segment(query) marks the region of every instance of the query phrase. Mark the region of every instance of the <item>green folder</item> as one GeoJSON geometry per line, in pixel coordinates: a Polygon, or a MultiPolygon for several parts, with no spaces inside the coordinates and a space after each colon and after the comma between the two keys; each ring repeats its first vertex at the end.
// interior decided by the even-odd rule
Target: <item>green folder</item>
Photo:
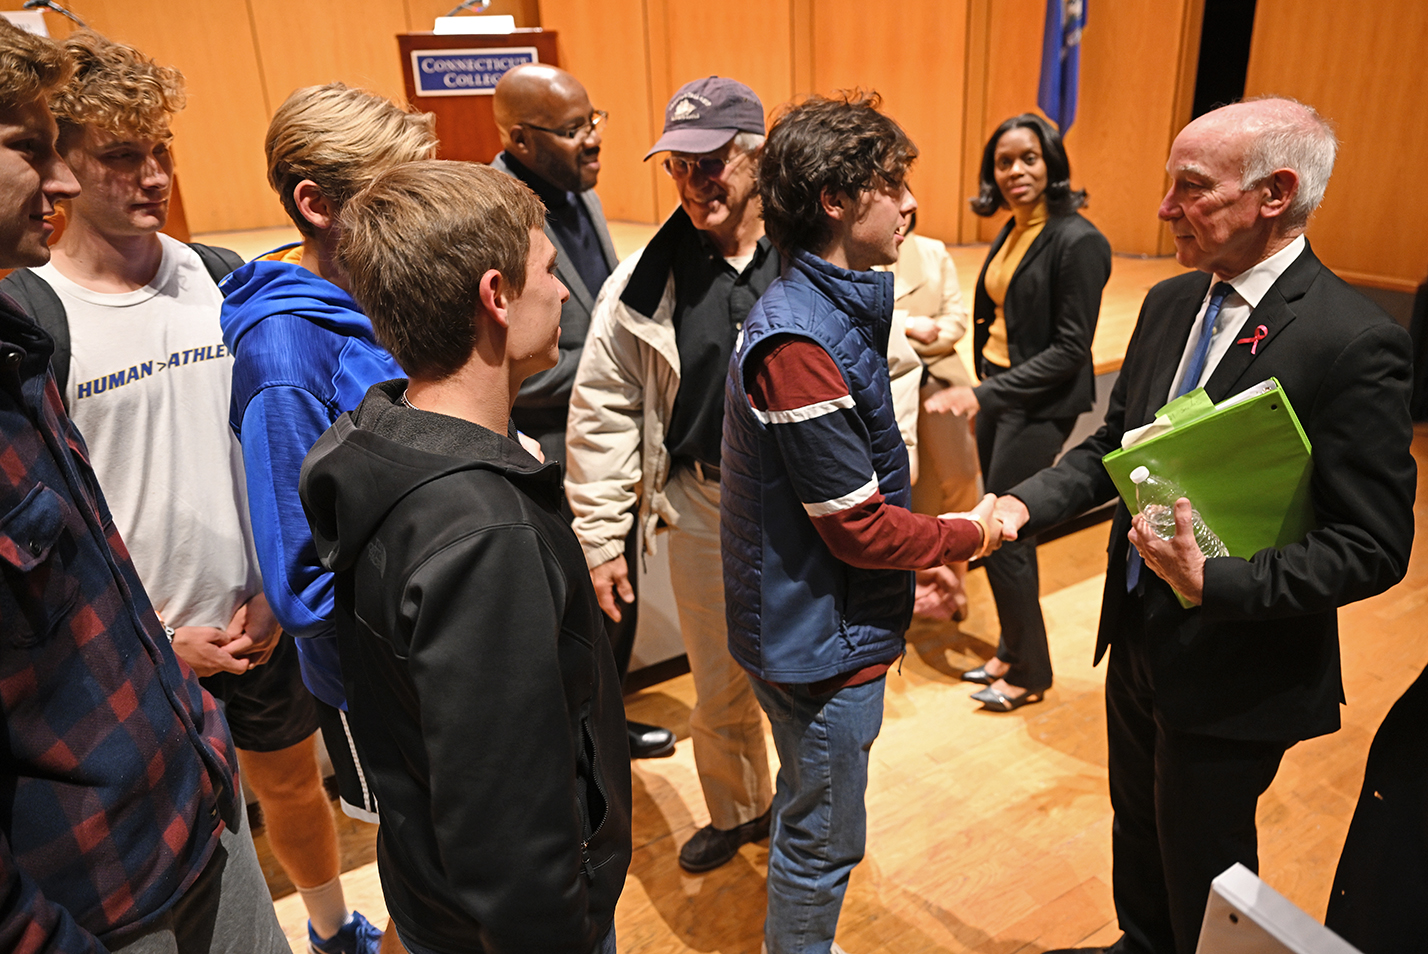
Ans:
{"type": "Polygon", "coordinates": [[[1310,444],[1279,382],[1273,378],[1215,406],[1200,388],[1162,407],[1146,438],[1104,456],[1103,463],[1132,514],[1138,511],[1135,487],[1128,475],[1138,466],[1145,465],[1151,474],[1170,479],[1182,488],[1208,527],[1220,537],[1231,555],[1248,558],[1266,547],[1281,547],[1302,540],[1316,525],[1310,494],[1312,464],[1310,444]]]}

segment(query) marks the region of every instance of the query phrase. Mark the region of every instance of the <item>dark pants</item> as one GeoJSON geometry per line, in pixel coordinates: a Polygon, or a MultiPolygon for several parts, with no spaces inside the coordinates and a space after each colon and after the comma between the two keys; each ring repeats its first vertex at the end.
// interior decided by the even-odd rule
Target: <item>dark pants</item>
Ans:
{"type": "Polygon", "coordinates": [[[634,522],[626,539],[624,552],[633,599],[628,603],[621,602],[617,592],[615,598],[621,609],[622,618],[618,623],[608,616],[604,617],[605,628],[615,659],[618,675],[622,683],[627,675],[637,630],[639,565],[641,554],[639,517],[636,511],[634,522]]]}
{"type": "MultiPolygon", "coordinates": [[[[1231,740],[1181,732],[1166,725],[1157,706],[1146,643],[1158,635],[1128,632],[1112,645],[1106,684],[1110,793],[1113,810],[1113,895],[1124,938],[1118,949],[1130,954],[1194,954],[1213,878],[1237,862],[1257,873],[1258,863],[1255,815],[1258,799],[1274,778],[1283,755],[1292,742],[1231,740]]],[[[1139,606],[1127,606],[1127,617],[1139,617],[1139,606]]]]}
{"type": "MultiPolygon", "coordinates": [[[[638,508],[636,508],[630,531],[626,538],[624,552],[630,585],[635,597],[627,604],[620,601],[617,593],[615,597],[621,608],[622,619],[617,623],[608,616],[604,617],[606,634],[613,651],[619,679],[623,683],[628,671],[637,629],[638,609],[638,560],[641,553],[638,508]]],[[[558,429],[549,428],[535,432],[536,439],[540,442],[547,461],[556,460],[565,463],[565,430],[562,426],[558,429]]],[[[574,515],[566,495],[560,496],[560,511],[567,521],[573,521],[574,515]]]]}
{"type": "MultiPolygon", "coordinates": [[[[1001,628],[997,657],[1012,667],[1004,678],[1012,685],[1035,691],[1051,687],[1053,677],[1045,626],[1039,602],[1039,577],[1035,537],[1029,537],[1006,543],[983,561],[997,609],[1001,628]]],[[[1001,494],[1054,462],[1077,419],[1029,420],[1019,408],[997,412],[982,410],[975,419],[977,444],[986,492],[1001,494]]]]}
{"type": "Polygon", "coordinates": [[[1375,735],[1368,754],[1363,785],[1337,870],[1324,923],[1365,954],[1395,954],[1420,948],[1428,934],[1428,798],[1428,673],[1426,669],[1392,707],[1375,735]]]}

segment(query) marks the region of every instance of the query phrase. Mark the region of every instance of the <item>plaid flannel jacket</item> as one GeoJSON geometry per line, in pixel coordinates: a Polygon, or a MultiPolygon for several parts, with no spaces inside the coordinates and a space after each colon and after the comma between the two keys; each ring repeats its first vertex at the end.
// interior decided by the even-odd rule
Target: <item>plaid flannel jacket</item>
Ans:
{"type": "Polygon", "coordinates": [[[230,735],[213,699],[174,655],[107,509],[81,436],[65,414],[48,364],[54,343],[11,300],[0,294],[0,576],[0,833],[0,952],[102,951],[101,943],[119,943],[173,905],[207,865],[224,825],[236,823],[236,761],[230,735]]]}

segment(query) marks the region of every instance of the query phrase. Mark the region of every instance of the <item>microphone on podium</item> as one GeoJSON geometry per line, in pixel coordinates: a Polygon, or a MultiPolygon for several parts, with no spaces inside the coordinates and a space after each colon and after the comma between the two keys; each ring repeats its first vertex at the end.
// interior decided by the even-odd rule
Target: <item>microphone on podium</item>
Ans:
{"type": "Polygon", "coordinates": [[[75,15],[52,0],[26,0],[21,7],[25,10],[32,10],[40,8],[48,9],[69,19],[82,28],[86,28],[87,24],[75,15]]]}
{"type": "MultiPolygon", "coordinates": [[[[479,3],[480,7],[476,12],[479,14],[483,12],[490,6],[491,0],[465,0],[444,15],[444,17],[451,17],[465,10],[469,9],[479,3]]],[[[49,0],[31,0],[37,4],[47,3],[49,0]]]]}

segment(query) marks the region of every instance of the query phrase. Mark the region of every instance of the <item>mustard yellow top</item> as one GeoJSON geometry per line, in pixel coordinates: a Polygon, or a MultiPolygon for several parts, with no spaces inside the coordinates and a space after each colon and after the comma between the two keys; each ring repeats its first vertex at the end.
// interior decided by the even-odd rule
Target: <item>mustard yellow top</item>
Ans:
{"type": "Polygon", "coordinates": [[[1033,208],[1020,207],[1014,210],[1015,222],[1006,240],[986,268],[983,285],[995,306],[994,317],[988,328],[989,337],[982,350],[982,356],[985,361],[1004,369],[1011,366],[1007,336],[1007,329],[1003,307],[1006,294],[1012,278],[1025,253],[1042,230],[1048,218],[1047,202],[1044,194],[1033,208]]]}

